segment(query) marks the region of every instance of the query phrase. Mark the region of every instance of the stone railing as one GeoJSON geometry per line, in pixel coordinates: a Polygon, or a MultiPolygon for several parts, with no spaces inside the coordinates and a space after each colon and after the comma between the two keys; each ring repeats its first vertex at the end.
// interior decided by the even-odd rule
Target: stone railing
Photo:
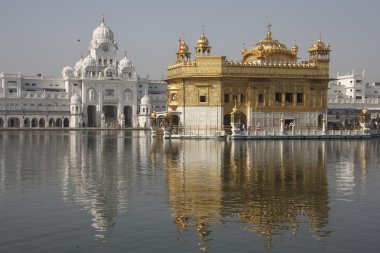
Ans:
{"type": "Polygon", "coordinates": [[[380,99],[378,98],[368,98],[364,99],[346,98],[329,98],[328,100],[328,104],[355,104],[359,105],[372,104],[378,104],[380,103],[380,99]]]}
{"type": "Polygon", "coordinates": [[[52,92],[34,91],[23,91],[22,94],[22,98],[28,98],[47,99],[69,99],[69,94],[65,92],[52,92]]]}

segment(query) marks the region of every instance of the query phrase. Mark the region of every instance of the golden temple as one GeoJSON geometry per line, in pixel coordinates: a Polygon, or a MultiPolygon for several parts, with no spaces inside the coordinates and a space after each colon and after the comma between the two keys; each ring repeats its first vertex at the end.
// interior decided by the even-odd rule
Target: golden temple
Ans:
{"type": "Polygon", "coordinates": [[[317,128],[322,126],[326,113],[329,76],[330,46],[322,41],[319,34],[317,41],[309,47],[309,59],[301,61],[297,58],[298,46],[294,45],[289,50],[286,45],[273,38],[270,23],[267,27],[267,36],[249,49],[243,48],[241,61],[229,61],[226,56],[211,56],[211,47],[209,41],[203,32],[196,44],[195,50],[196,56],[192,59],[189,47],[184,40],[180,38],[176,61],[168,66],[167,87],[167,103],[172,125],[177,125],[187,127],[197,127],[214,126],[220,129],[228,127],[231,122],[231,113],[235,104],[242,117],[241,123],[250,128],[258,124],[267,129],[278,127],[282,117],[286,123],[294,122],[299,127],[317,128]]]}

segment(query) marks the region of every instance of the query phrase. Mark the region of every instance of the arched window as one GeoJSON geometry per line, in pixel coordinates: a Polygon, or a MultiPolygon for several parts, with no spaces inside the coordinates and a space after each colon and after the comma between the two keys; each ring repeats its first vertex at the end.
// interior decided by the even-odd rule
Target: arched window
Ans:
{"type": "Polygon", "coordinates": [[[88,91],[88,95],[89,101],[94,101],[96,96],[96,91],[92,88],[91,87],[88,91]]]}
{"type": "Polygon", "coordinates": [[[124,97],[126,101],[131,101],[133,98],[133,94],[131,90],[130,89],[126,89],[124,92],[124,97]]]}
{"type": "Polygon", "coordinates": [[[175,102],[177,98],[176,93],[172,93],[171,95],[171,99],[169,99],[173,102],[175,102]]]}

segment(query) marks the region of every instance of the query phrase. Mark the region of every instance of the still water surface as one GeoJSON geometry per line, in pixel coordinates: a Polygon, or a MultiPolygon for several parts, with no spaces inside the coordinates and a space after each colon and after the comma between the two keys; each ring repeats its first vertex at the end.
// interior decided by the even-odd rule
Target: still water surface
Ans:
{"type": "Polygon", "coordinates": [[[0,252],[235,252],[378,252],[380,245],[380,139],[369,140],[291,141],[257,141],[177,140],[167,141],[151,139],[145,132],[109,131],[35,131],[0,131],[0,252]]]}

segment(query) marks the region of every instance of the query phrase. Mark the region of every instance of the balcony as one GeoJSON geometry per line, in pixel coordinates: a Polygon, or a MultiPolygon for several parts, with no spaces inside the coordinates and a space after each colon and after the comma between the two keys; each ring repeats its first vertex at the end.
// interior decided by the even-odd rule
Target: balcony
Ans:
{"type": "Polygon", "coordinates": [[[22,93],[22,98],[28,98],[47,99],[69,99],[69,97],[68,93],[64,92],[53,92],[35,91],[25,91],[23,92],[22,93]]]}

